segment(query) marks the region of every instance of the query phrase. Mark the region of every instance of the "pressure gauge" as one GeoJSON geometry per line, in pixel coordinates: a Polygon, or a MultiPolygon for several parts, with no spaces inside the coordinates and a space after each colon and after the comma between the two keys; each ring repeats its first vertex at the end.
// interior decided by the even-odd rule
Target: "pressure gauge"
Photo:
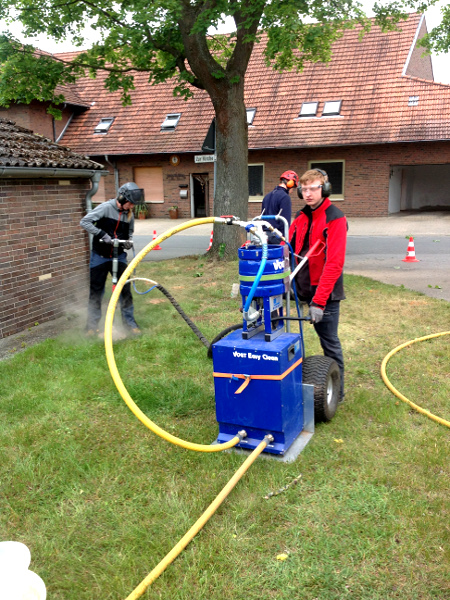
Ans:
{"type": "Polygon", "coordinates": [[[170,158],[170,162],[173,166],[177,166],[180,162],[180,158],[176,155],[172,155],[170,158]]]}

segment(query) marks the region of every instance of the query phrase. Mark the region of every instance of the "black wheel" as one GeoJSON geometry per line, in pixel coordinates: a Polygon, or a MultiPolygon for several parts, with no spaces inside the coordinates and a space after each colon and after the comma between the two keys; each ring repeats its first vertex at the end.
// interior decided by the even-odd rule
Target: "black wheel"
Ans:
{"type": "Polygon", "coordinates": [[[336,412],[339,400],[340,390],[340,372],[337,363],[332,359],[328,357],[319,355],[314,355],[304,359],[303,364],[303,383],[314,385],[314,413],[316,422],[322,422],[331,421],[336,412]]]}

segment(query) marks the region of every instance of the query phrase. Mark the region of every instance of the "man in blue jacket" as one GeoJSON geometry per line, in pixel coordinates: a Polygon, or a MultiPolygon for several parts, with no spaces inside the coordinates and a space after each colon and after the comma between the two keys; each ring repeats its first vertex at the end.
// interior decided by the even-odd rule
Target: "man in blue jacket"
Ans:
{"type": "MultiPolygon", "coordinates": [[[[101,305],[108,273],[112,273],[114,239],[126,240],[125,243],[119,245],[118,268],[118,280],[127,267],[127,256],[125,250],[132,248],[132,239],[134,231],[134,224],[133,205],[143,203],[143,191],[133,182],[128,182],[119,188],[117,197],[101,204],[91,211],[81,220],[80,225],[93,236],[90,264],[90,290],[88,306],[87,335],[91,336],[98,333],[98,325],[101,318],[101,305]]],[[[124,286],[120,295],[120,302],[122,321],[127,330],[133,335],[140,335],[141,332],[134,318],[134,310],[130,284],[124,286]]]]}
{"type": "MultiPolygon", "coordinates": [[[[263,220],[265,215],[279,215],[286,219],[289,226],[291,223],[291,215],[292,211],[290,195],[290,191],[298,186],[299,178],[296,172],[289,170],[283,173],[280,177],[280,184],[273,190],[264,197],[262,204],[263,220]]],[[[275,228],[284,234],[284,228],[281,221],[270,219],[265,219],[275,228]]],[[[280,244],[280,238],[273,234],[269,234],[268,241],[269,244],[280,244]]]]}

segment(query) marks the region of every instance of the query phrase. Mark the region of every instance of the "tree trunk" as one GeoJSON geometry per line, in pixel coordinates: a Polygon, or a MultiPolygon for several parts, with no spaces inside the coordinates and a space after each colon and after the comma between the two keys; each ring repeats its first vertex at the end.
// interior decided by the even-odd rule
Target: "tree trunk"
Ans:
{"type": "MultiPolygon", "coordinates": [[[[220,97],[213,98],[216,118],[216,153],[217,157],[214,208],[214,216],[233,215],[238,217],[242,220],[246,220],[248,213],[248,129],[244,99],[244,82],[242,77],[241,82],[230,85],[225,83],[221,91],[220,97]]],[[[213,244],[210,250],[211,255],[227,259],[237,258],[237,249],[245,240],[245,233],[243,229],[236,226],[227,226],[215,223],[214,230],[213,244]]]]}

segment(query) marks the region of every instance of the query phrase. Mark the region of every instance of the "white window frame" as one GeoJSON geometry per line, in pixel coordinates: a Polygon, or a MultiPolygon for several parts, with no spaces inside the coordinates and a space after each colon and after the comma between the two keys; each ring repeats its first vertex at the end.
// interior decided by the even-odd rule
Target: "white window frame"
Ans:
{"type": "Polygon", "coordinates": [[[418,106],[420,97],[417,95],[412,95],[414,96],[409,96],[408,101],[408,106],[418,106]]]}
{"type": "MultiPolygon", "coordinates": [[[[317,159],[308,161],[308,170],[316,168],[311,166],[314,163],[319,163],[323,164],[330,163],[342,163],[342,194],[331,194],[330,199],[332,202],[336,201],[340,202],[345,200],[345,163],[346,163],[345,159],[328,159],[324,160],[320,159],[317,159]]],[[[333,185],[332,181],[329,182],[333,185]]],[[[323,169],[326,171],[326,168],[323,169]]]]}
{"type": "Polygon", "coordinates": [[[256,114],[257,109],[255,108],[247,108],[246,110],[246,114],[247,122],[248,126],[253,126],[253,122],[256,114]]]}
{"type": "Polygon", "coordinates": [[[303,102],[299,113],[298,118],[316,118],[318,109],[319,103],[318,101],[310,101],[306,102],[303,102]],[[312,106],[315,105],[315,109],[314,112],[302,112],[308,110],[306,107],[309,106],[312,106]]]}
{"type": "Polygon", "coordinates": [[[248,163],[248,167],[258,166],[262,166],[263,167],[262,176],[262,184],[263,194],[261,195],[253,196],[249,196],[249,198],[248,202],[251,203],[262,202],[262,201],[264,197],[264,193],[265,171],[265,163],[260,162],[262,163],[248,163]]]}
{"type": "Polygon", "coordinates": [[[113,116],[109,118],[101,118],[99,122],[95,128],[94,131],[95,134],[107,134],[111,126],[114,121],[114,120],[113,116]]]}
{"type": "Polygon", "coordinates": [[[161,125],[161,130],[174,130],[178,124],[179,121],[181,117],[181,113],[168,113],[165,118],[165,119],[161,125]]]}
{"type": "Polygon", "coordinates": [[[322,112],[322,117],[332,117],[341,116],[342,100],[330,100],[324,102],[324,106],[322,112]],[[330,112],[324,112],[326,111],[327,105],[336,105],[339,107],[335,110],[331,110],[330,112]]]}

